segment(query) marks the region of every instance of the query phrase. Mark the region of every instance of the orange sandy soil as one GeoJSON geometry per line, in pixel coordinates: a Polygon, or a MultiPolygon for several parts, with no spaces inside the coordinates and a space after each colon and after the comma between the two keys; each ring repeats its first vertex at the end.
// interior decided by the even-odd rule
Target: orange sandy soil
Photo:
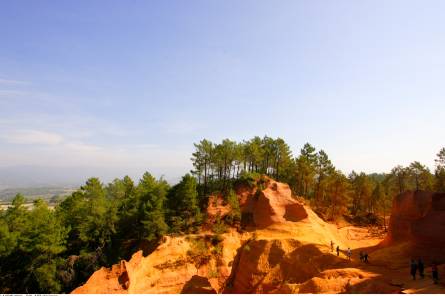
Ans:
{"type": "MultiPolygon", "coordinates": [[[[379,245],[383,239],[382,235],[365,227],[347,226],[338,230],[345,245],[351,248],[353,256],[351,262],[346,262],[341,265],[351,267],[374,274],[378,277],[390,282],[390,284],[401,288],[400,292],[408,294],[416,293],[429,294],[441,294],[445,293],[445,283],[443,280],[438,284],[434,284],[431,275],[431,270],[430,266],[426,266],[425,271],[425,278],[421,279],[418,273],[415,280],[411,280],[409,264],[410,257],[405,255],[410,247],[408,243],[403,243],[388,247],[383,247],[379,245]],[[359,251],[366,251],[369,255],[369,263],[364,263],[359,260],[359,251]]],[[[445,266],[439,266],[439,275],[444,276],[445,266]]],[[[347,258],[344,251],[341,257],[347,258]]]]}
{"type": "MultiPolygon", "coordinates": [[[[239,232],[233,229],[224,234],[218,250],[209,243],[207,247],[210,255],[205,261],[198,263],[189,255],[194,246],[193,241],[204,238],[205,234],[165,237],[163,242],[153,253],[144,257],[141,251],[135,253],[129,262],[123,261],[109,269],[102,268],[94,273],[84,285],[75,289],[72,293],[445,293],[443,282],[437,285],[432,284],[429,265],[425,268],[426,279],[413,281],[409,273],[409,263],[412,247],[409,242],[381,244],[385,234],[366,228],[347,225],[337,225],[323,221],[310,208],[291,196],[289,186],[270,180],[260,195],[255,195],[255,190],[246,190],[237,193],[239,197],[242,211],[252,213],[252,218],[256,226],[251,231],[239,232]],[[369,253],[369,263],[361,263],[358,257],[361,250],[369,253]],[[331,251],[330,244],[331,240],[342,249],[340,256],[331,251]],[[354,256],[350,262],[344,252],[349,246],[354,256]]],[[[226,207],[215,202],[210,214],[225,213],[226,207]]],[[[445,266],[439,266],[439,276],[445,276],[445,266]]],[[[208,227],[204,233],[209,233],[208,227]]]]}

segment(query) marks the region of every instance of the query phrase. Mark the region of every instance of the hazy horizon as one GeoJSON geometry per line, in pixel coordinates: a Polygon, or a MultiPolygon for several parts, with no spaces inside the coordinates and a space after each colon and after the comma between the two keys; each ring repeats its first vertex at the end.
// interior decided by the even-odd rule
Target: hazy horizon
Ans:
{"type": "Polygon", "coordinates": [[[442,16],[445,6],[443,1],[380,1],[279,1],[170,1],[166,2],[72,1],[2,1],[0,5],[0,159],[0,187],[15,184],[79,183],[91,176],[98,176],[106,181],[127,175],[137,178],[146,170],[173,183],[190,170],[193,144],[205,138],[219,143],[224,137],[239,141],[256,136],[281,137],[289,144],[295,157],[306,142],[326,151],[335,166],[343,171],[388,172],[392,167],[418,161],[433,169],[435,154],[444,146],[442,126],[445,88],[442,78],[445,74],[445,22],[442,16]]]}

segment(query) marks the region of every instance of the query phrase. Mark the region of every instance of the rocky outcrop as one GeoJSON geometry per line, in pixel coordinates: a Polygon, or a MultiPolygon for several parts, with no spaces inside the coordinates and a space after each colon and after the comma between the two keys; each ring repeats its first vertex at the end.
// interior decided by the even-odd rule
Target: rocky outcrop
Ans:
{"type": "Polygon", "coordinates": [[[216,293],[222,290],[225,282],[230,275],[234,258],[240,245],[240,235],[235,232],[223,234],[223,240],[219,244],[219,248],[216,252],[212,248],[209,237],[192,235],[177,237],[165,237],[165,241],[152,253],[146,257],[142,256],[142,251],[135,253],[129,261],[124,261],[109,268],[102,268],[94,273],[84,285],[76,289],[72,293],[135,293],[139,294],[195,292],[216,293]]]}
{"type": "Polygon", "coordinates": [[[240,205],[242,213],[246,216],[251,215],[253,224],[256,228],[265,228],[276,223],[295,222],[302,220],[309,217],[303,204],[293,197],[290,187],[286,184],[277,182],[272,179],[264,177],[262,185],[265,188],[262,190],[257,187],[253,188],[241,188],[238,192],[240,199],[240,205]]]}
{"type": "Polygon", "coordinates": [[[428,244],[434,246],[445,244],[445,213],[445,194],[422,191],[408,191],[394,198],[389,227],[388,235],[384,242],[388,244],[408,241],[417,244],[428,244]]]}
{"type": "Polygon", "coordinates": [[[331,266],[342,261],[333,254],[327,253],[319,246],[311,244],[303,244],[296,239],[287,238],[270,240],[264,239],[258,239],[246,244],[241,252],[238,268],[234,270],[234,275],[232,286],[228,291],[238,293],[270,293],[285,283],[303,283],[316,275],[327,266],[331,266]]]}
{"type": "Polygon", "coordinates": [[[371,272],[367,272],[356,268],[344,268],[340,269],[329,269],[322,272],[301,284],[296,284],[286,283],[274,292],[282,294],[296,293],[303,294],[307,293],[328,294],[336,294],[345,293],[349,294],[364,293],[381,293],[385,294],[401,292],[401,288],[393,285],[380,278],[379,274],[371,272]]]}

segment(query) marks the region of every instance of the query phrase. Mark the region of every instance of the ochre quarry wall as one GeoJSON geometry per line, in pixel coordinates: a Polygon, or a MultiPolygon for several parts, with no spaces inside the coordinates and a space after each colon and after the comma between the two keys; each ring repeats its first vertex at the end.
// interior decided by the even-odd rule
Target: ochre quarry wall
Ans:
{"type": "Polygon", "coordinates": [[[408,191],[394,198],[389,227],[388,236],[385,242],[390,243],[409,241],[413,243],[430,244],[431,246],[445,244],[445,194],[423,191],[408,191]]]}

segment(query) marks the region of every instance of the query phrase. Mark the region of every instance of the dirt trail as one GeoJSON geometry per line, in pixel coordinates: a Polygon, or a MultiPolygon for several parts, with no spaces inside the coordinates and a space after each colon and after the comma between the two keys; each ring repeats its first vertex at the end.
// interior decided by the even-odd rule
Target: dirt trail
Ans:
{"type": "MultiPolygon", "coordinates": [[[[416,280],[412,280],[410,275],[409,264],[410,258],[405,255],[406,248],[410,247],[406,244],[401,244],[390,247],[383,247],[379,244],[383,241],[384,234],[368,227],[346,226],[338,229],[339,235],[344,244],[343,252],[341,252],[340,257],[347,259],[345,248],[350,247],[352,251],[352,258],[351,262],[347,262],[343,261],[338,264],[338,268],[354,268],[374,274],[388,282],[392,285],[401,287],[401,292],[408,294],[414,293],[433,294],[437,293],[441,294],[445,293],[445,283],[442,279],[439,284],[434,284],[431,275],[431,270],[430,266],[426,266],[425,271],[425,278],[421,280],[418,274],[416,280]],[[366,251],[369,255],[369,263],[364,263],[360,261],[359,256],[360,251],[366,251]]],[[[444,276],[445,266],[439,266],[440,275],[444,276]]]]}

